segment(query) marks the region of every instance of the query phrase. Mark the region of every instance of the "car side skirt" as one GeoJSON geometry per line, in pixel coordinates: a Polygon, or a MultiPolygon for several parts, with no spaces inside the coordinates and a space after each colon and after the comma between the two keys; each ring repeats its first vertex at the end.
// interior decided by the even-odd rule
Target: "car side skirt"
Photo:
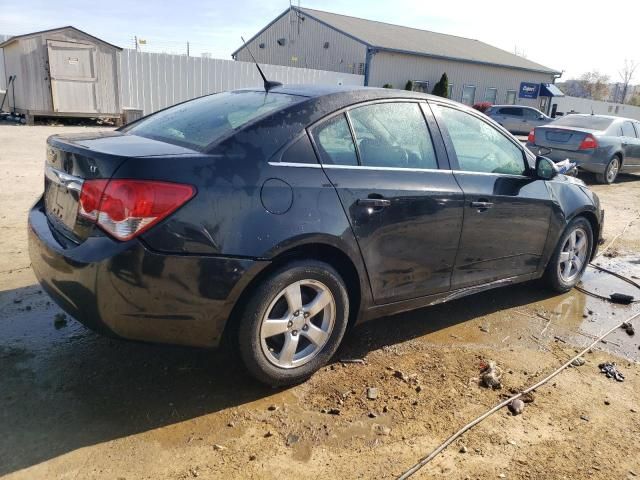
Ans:
{"type": "Polygon", "coordinates": [[[358,323],[360,323],[377,318],[401,313],[447,302],[492,289],[524,282],[536,279],[542,276],[542,270],[528,274],[515,276],[498,280],[484,284],[471,286],[460,289],[417,298],[405,301],[376,306],[371,307],[362,311],[359,318],[358,323]]]}

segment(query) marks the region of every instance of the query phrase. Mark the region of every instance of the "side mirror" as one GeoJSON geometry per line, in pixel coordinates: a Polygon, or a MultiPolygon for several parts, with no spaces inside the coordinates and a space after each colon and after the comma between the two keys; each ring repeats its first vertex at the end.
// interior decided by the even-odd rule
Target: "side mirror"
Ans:
{"type": "Polygon", "coordinates": [[[546,157],[542,156],[536,156],[536,174],[538,178],[545,180],[550,180],[554,178],[558,173],[554,162],[550,159],[546,157]]]}
{"type": "Polygon", "coordinates": [[[540,120],[544,120],[545,118],[545,116],[543,115],[541,115],[537,118],[540,120]]]}

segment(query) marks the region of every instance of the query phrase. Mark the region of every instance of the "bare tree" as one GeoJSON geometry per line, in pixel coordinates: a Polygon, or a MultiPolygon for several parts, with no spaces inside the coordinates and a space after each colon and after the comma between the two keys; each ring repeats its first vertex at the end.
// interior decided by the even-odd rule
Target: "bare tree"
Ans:
{"type": "Polygon", "coordinates": [[[623,68],[619,72],[620,77],[622,81],[622,99],[621,103],[625,104],[626,100],[629,86],[634,74],[637,67],[638,67],[638,63],[632,60],[625,59],[623,68]]]}
{"type": "Polygon", "coordinates": [[[584,73],[578,80],[581,88],[584,93],[582,96],[596,100],[602,100],[606,99],[609,93],[609,76],[605,74],[601,74],[598,70],[584,73]]]}

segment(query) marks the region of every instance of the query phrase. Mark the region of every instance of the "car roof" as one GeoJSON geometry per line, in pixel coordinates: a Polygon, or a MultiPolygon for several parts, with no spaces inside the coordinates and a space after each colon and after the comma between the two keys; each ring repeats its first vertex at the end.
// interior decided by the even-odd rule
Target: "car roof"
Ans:
{"type": "Polygon", "coordinates": [[[492,108],[508,108],[506,107],[513,108],[523,108],[537,110],[535,107],[532,107],[524,105],[504,104],[498,104],[496,105],[492,105],[491,109],[492,108]]]}
{"type": "MultiPolygon", "coordinates": [[[[270,89],[269,92],[301,96],[312,98],[319,98],[327,96],[331,96],[335,98],[344,98],[345,102],[357,97],[358,101],[362,101],[367,99],[402,98],[411,98],[427,100],[435,100],[447,103],[457,103],[445,98],[419,92],[395,89],[347,85],[299,85],[294,84],[278,86],[270,89]]],[[[261,88],[245,88],[237,91],[265,91],[261,88]]]]}

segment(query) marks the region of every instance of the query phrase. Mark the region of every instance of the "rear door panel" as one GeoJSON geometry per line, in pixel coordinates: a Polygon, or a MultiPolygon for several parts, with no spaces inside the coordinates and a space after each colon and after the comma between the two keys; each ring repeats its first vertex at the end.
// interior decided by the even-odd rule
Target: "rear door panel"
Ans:
{"type": "MultiPolygon", "coordinates": [[[[375,304],[382,304],[415,298],[449,290],[462,226],[463,193],[448,166],[444,147],[428,107],[424,111],[430,124],[431,136],[438,164],[445,169],[401,168],[373,166],[330,164],[325,158],[327,141],[322,139],[321,126],[310,129],[316,150],[323,161],[323,169],[336,190],[356,238],[367,269],[375,304]]],[[[344,154],[343,140],[332,143],[340,155],[344,154]]],[[[384,155],[376,154],[375,161],[384,162],[384,155]]],[[[371,142],[377,139],[363,137],[360,142],[371,142]]]]}

